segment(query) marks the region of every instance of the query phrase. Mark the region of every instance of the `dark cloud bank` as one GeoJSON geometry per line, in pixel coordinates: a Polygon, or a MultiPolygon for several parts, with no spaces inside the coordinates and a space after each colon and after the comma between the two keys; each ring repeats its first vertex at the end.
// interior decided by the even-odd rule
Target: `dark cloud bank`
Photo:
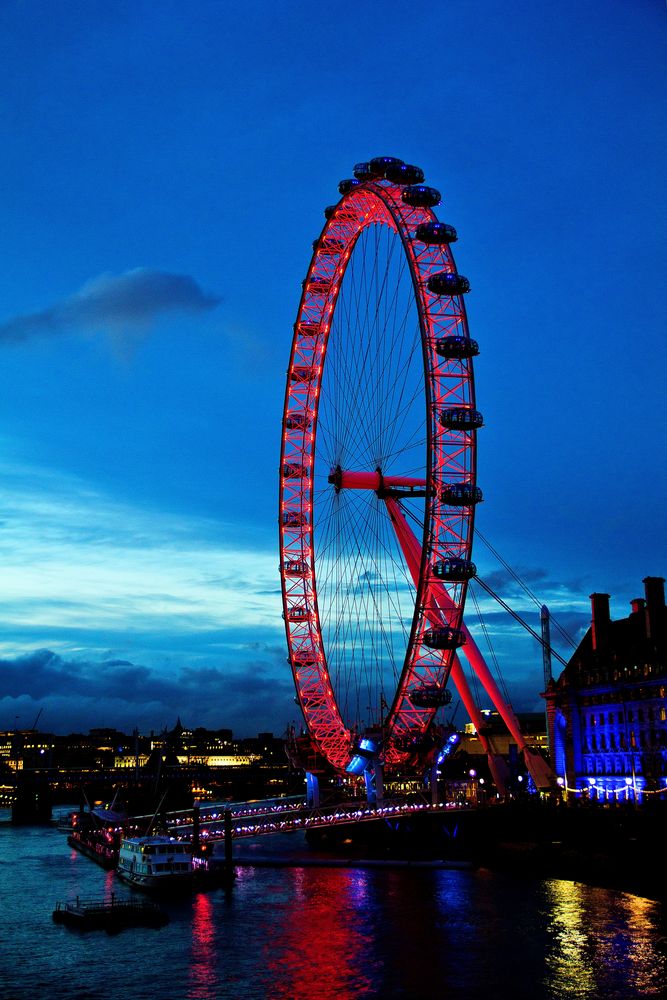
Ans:
{"type": "Polygon", "coordinates": [[[136,725],[143,733],[172,726],[179,715],[185,725],[212,728],[232,728],[237,736],[255,735],[258,731],[283,732],[296,713],[291,676],[285,676],[284,652],[269,648],[240,653],[237,661],[225,667],[187,666],[163,671],[118,659],[96,662],[64,659],[46,648],[12,659],[0,659],[4,695],[0,700],[0,728],[29,728],[41,707],[40,729],[58,734],[111,725],[129,733],[136,725]]]}
{"type": "Polygon", "coordinates": [[[40,311],[16,316],[0,323],[0,342],[19,342],[34,337],[78,330],[93,332],[148,328],[160,315],[181,312],[198,313],[215,308],[221,299],[205,293],[191,276],[176,274],[143,268],[138,268],[118,275],[104,274],[89,281],[71,296],[40,311]]]}

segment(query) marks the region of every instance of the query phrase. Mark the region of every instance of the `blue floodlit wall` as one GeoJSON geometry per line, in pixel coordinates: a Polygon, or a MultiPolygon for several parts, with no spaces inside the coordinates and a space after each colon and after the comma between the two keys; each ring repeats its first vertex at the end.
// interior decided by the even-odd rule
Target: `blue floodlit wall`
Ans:
{"type": "Polygon", "coordinates": [[[645,790],[667,787],[667,711],[665,707],[665,684],[647,683],[630,687],[613,685],[593,689],[579,712],[581,746],[575,770],[581,783],[587,786],[590,797],[621,800],[636,798],[640,801],[645,790]]]}
{"type": "Polygon", "coordinates": [[[644,577],[645,597],[632,599],[629,617],[611,620],[608,594],[591,593],[592,623],[558,680],[550,682],[545,694],[555,768],[560,784],[566,787],[569,794],[610,802],[648,801],[654,796],[667,802],[667,608],[665,604],[664,577],[644,577]]]}

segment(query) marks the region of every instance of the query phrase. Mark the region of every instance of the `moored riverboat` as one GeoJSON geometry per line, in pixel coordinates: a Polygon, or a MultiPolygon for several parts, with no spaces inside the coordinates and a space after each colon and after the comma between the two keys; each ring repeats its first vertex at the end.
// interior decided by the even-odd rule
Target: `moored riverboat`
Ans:
{"type": "Polygon", "coordinates": [[[194,873],[191,844],[166,836],[146,836],[144,837],[127,837],[121,841],[117,871],[118,876],[129,884],[143,890],[153,892],[169,892],[193,887],[194,873]]]}
{"type": "Polygon", "coordinates": [[[89,812],[72,814],[67,841],[69,845],[107,870],[114,870],[118,863],[120,842],[122,833],[122,824],[126,819],[125,815],[111,810],[94,809],[89,812]]]}

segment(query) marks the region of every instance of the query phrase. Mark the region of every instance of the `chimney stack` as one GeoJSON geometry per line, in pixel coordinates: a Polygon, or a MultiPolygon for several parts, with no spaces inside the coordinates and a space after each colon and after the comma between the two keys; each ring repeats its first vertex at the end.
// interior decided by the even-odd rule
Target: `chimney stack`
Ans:
{"type": "Polygon", "coordinates": [[[606,646],[608,641],[611,621],[610,616],[610,609],[609,605],[610,595],[598,593],[594,593],[590,595],[592,607],[592,620],[591,624],[592,632],[592,647],[594,651],[600,651],[606,646]]]}
{"type": "Polygon", "coordinates": [[[635,620],[638,637],[642,640],[646,639],[649,629],[648,616],[645,607],[645,600],[642,598],[636,598],[631,601],[631,617],[635,620]]]}
{"type": "Polygon", "coordinates": [[[665,579],[661,577],[651,577],[647,576],[643,581],[645,587],[647,638],[657,639],[659,633],[664,615],[665,601],[665,594],[664,589],[665,579]]]}

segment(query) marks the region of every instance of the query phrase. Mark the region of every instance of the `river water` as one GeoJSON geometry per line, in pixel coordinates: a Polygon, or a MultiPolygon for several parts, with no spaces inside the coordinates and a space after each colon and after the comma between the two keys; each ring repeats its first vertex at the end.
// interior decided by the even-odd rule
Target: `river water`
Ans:
{"type": "MultiPolygon", "coordinates": [[[[74,1000],[246,1000],[364,1000],[368,998],[403,998],[407,1000],[525,1000],[628,1000],[635,997],[667,997],[667,926],[665,905],[638,897],[564,881],[525,879],[483,870],[302,868],[241,867],[232,889],[218,889],[165,905],[172,920],[163,930],[129,929],[113,936],[99,931],[80,933],[53,923],[50,915],[57,900],[108,895],[132,896],[132,890],[66,845],[65,834],[53,828],[16,828],[0,822],[0,999],[47,998],[74,1000]]],[[[283,838],[280,850],[308,851],[303,841],[283,838]]]]}

